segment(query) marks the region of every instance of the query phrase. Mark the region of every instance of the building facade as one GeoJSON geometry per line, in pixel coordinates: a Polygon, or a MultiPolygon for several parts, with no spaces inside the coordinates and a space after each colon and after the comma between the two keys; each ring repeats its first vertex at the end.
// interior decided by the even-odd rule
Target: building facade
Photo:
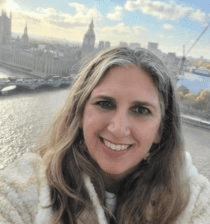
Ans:
{"type": "Polygon", "coordinates": [[[84,36],[82,46],[82,50],[83,54],[88,54],[93,51],[94,51],[95,43],[95,34],[94,29],[93,18],[89,26],[88,30],[84,36]]]}
{"type": "Polygon", "coordinates": [[[12,19],[12,15],[10,12],[10,16],[9,18],[4,10],[3,9],[0,17],[0,44],[2,45],[6,45],[10,44],[11,38],[11,27],[12,19]]]}

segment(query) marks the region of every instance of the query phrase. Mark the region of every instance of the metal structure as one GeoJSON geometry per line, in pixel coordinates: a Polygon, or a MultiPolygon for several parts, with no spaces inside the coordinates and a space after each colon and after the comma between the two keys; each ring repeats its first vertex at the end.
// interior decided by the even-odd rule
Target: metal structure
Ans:
{"type": "Polygon", "coordinates": [[[183,56],[180,63],[179,75],[183,75],[185,62],[188,54],[190,53],[193,48],[198,42],[204,34],[209,28],[210,26],[210,21],[208,24],[198,37],[192,45],[188,50],[186,53],[185,49],[185,45],[183,45],[183,56]]]}

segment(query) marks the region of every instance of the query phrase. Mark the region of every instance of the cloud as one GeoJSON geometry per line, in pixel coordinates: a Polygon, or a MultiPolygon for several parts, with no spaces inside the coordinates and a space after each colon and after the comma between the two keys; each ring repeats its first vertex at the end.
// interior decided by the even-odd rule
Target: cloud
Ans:
{"type": "Polygon", "coordinates": [[[116,25],[111,27],[106,27],[102,28],[103,31],[108,33],[112,32],[110,33],[125,34],[140,34],[140,33],[145,31],[145,28],[138,26],[129,26],[123,23],[120,23],[116,25]]]}
{"type": "Polygon", "coordinates": [[[131,12],[134,11],[140,11],[145,14],[153,16],[163,20],[179,20],[184,17],[187,17],[195,21],[202,22],[206,20],[207,16],[203,11],[195,9],[191,7],[184,5],[159,1],[145,0],[127,0],[124,6],[126,10],[131,12]]]}
{"type": "Polygon", "coordinates": [[[172,31],[174,28],[174,26],[170,24],[164,24],[163,27],[166,31],[172,31]]]}
{"type": "Polygon", "coordinates": [[[0,0],[0,9],[2,9],[8,11],[12,11],[20,9],[20,7],[15,1],[11,0],[0,0]]]}
{"type": "Polygon", "coordinates": [[[125,42],[126,40],[129,42],[138,42],[149,39],[147,37],[147,31],[144,27],[138,26],[129,26],[123,23],[119,23],[119,24],[110,27],[110,26],[103,27],[98,33],[98,35],[97,39],[100,40],[107,40],[113,43],[115,45],[120,43],[118,42],[125,42]]]}
{"type": "Polygon", "coordinates": [[[119,6],[117,6],[115,7],[113,12],[107,14],[107,18],[111,20],[115,20],[118,21],[122,20],[122,16],[123,8],[119,6]]]}
{"type": "Polygon", "coordinates": [[[85,24],[89,23],[92,18],[97,18],[97,20],[99,20],[103,17],[101,13],[95,8],[91,8],[87,7],[84,5],[79,3],[73,2],[68,4],[70,5],[69,6],[74,8],[76,11],[77,12],[73,15],[68,16],[70,17],[65,17],[71,20],[68,21],[70,22],[79,24],[77,22],[85,24]]]}
{"type": "Polygon", "coordinates": [[[22,33],[26,22],[28,23],[28,30],[33,32],[42,33],[47,26],[53,30],[57,30],[57,32],[62,29],[71,30],[75,31],[75,29],[80,28],[87,28],[92,18],[98,21],[102,18],[102,14],[92,7],[87,7],[84,5],[77,3],[73,2],[69,3],[69,7],[75,8],[75,12],[71,14],[60,11],[52,7],[44,8],[39,7],[33,10],[15,10],[13,13],[12,29],[14,33],[15,32],[22,33]],[[42,27],[42,32],[41,30],[42,27]]]}
{"type": "Polygon", "coordinates": [[[207,16],[203,11],[199,10],[196,10],[192,12],[189,17],[191,18],[189,19],[200,22],[205,22],[207,18],[207,16]]]}

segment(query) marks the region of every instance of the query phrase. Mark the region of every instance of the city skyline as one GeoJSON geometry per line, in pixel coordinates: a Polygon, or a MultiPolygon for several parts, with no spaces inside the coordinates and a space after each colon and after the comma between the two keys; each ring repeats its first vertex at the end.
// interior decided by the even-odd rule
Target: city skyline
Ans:
{"type": "MultiPolygon", "coordinates": [[[[8,14],[12,11],[12,35],[17,34],[22,35],[24,30],[25,24],[27,24],[29,38],[37,36],[48,38],[52,38],[61,39],[72,42],[82,43],[84,35],[92,18],[94,21],[94,29],[96,37],[96,47],[100,41],[110,41],[112,46],[118,45],[121,42],[133,43],[136,42],[141,44],[141,46],[147,48],[148,42],[155,42],[159,43],[159,49],[164,52],[173,52],[180,56],[182,56],[183,44],[187,52],[194,42],[208,24],[210,20],[210,5],[208,1],[202,0],[198,2],[195,0],[181,1],[175,0],[171,1],[137,0],[109,0],[88,2],[87,0],[71,1],[63,0],[62,2],[56,1],[51,2],[47,0],[33,2],[26,0],[6,0],[0,3],[0,9],[4,9],[8,14]]],[[[203,56],[210,60],[210,32],[208,29],[197,44],[187,56],[198,57],[203,56]]]]}

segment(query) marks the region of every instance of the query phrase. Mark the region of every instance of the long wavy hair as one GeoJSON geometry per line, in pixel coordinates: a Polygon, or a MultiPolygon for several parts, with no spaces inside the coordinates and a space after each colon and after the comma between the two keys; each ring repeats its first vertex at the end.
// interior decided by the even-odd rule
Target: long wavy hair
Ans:
{"type": "MultiPolygon", "coordinates": [[[[82,121],[84,109],[87,101],[92,91],[106,75],[109,70],[116,66],[123,66],[132,65],[137,67],[146,72],[153,82],[158,91],[160,100],[162,117],[161,121],[160,130],[161,139],[159,143],[151,146],[149,163],[143,160],[132,174],[125,178],[117,194],[117,198],[115,214],[115,221],[119,224],[134,224],[141,223],[170,224],[174,223],[187,205],[189,196],[189,187],[183,172],[184,162],[184,154],[183,141],[181,131],[179,110],[172,82],[171,83],[170,75],[162,61],[149,51],[141,48],[134,50],[127,48],[118,47],[107,50],[101,53],[88,63],[84,67],[79,73],[70,89],[65,105],[58,115],[47,141],[39,150],[39,152],[46,164],[46,173],[51,192],[51,205],[56,215],[55,223],[59,222],[64,223],[76,224],[79,216],[83,210],[89,208],[91,204],[87,191],[84,185],[83,175],[85,174],[89,176],[96,190],[101,204],[106,212],[105,193],[105,186],[102,173],[96,161],[91,158],[86,149],[83,140],[82,121]]],[[[106,217],[109,218],[108,212],[106,217]]]]}

